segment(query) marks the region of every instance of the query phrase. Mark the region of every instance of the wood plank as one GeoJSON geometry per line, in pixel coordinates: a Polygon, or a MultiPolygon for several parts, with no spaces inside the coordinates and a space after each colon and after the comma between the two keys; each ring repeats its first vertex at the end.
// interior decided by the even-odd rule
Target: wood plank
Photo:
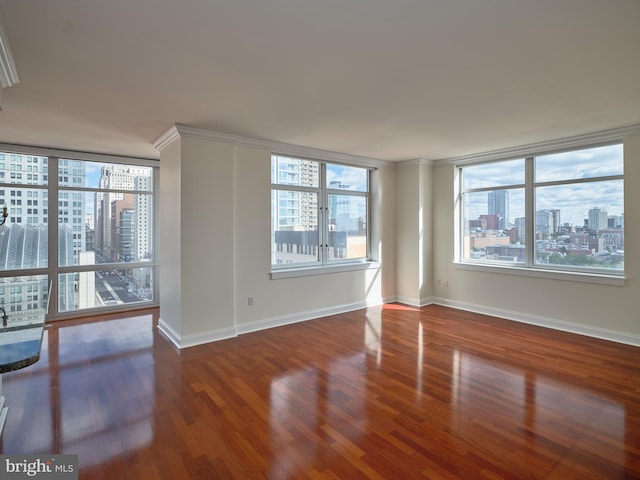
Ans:
{"type": "Polygon", "coordinates": [[[393,304],[317,319],[178,351],[157,331],[158,309],[54,323],[46,327],[41,360],[29,368],[3,375],[3,392],[10,407],[2,439],[2,452],[25,454],[60,453],[79,454],[80,479],[245,479],[432,478],[448,479],[563,478],[640,478],[640,348],[599,340],[433,305],[421,308],[393,304]]]}

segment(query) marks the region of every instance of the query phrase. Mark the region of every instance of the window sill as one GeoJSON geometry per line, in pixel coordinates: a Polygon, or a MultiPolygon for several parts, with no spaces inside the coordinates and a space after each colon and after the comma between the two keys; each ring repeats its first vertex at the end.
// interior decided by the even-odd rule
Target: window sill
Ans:
{"type": "Polygon", "coordinates": [[[454,268],[464,270],[510,275],[557,280],[587,283],[616,286],[624,286],[625,280],[624,276],[610,275],[599,273],[571,272],[548,270],[537,268],[530,268],[511,266],[483,265],[472,263],[454,262],[454,268]]]}
{"type": "Polygon", "coordinates": [[[270,274],[272,280],[290,278],[328,274],[362,270],[376,269],[380,269],[380,263],[378,262],[369,261],[369,262],[346,264],[341,264],[319,267],[296,268],[272,270],[270,274]]]}

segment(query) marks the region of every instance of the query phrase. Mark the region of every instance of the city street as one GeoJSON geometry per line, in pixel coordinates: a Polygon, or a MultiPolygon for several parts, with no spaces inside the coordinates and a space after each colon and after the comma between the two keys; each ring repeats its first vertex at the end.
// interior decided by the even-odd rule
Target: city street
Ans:
{"type": "Polygon", "coordinates": [[[129,287],[125,281],[115,274],[104,272],[106,273],[97,273],[96,278],[96,290],[99,297],[104,305],[109,305],[138,302],[141,299],[134,293],[128,291],[129,287]]]}

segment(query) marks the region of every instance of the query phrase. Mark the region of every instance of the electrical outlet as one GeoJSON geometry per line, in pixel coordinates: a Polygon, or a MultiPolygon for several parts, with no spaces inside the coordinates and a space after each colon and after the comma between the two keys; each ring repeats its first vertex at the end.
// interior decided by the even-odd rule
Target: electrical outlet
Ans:
{"type": "Polygon", "coordinates": [[[249,306],[254,305],[254,298],[253,296],[249,296],[248,299],[248,304],[249,306]]]}
{"type": "Polygon", "coordinates": [[[444,281],[444,286],[447,287],[449,286],[449,281],[447,280],[444,281]]]}

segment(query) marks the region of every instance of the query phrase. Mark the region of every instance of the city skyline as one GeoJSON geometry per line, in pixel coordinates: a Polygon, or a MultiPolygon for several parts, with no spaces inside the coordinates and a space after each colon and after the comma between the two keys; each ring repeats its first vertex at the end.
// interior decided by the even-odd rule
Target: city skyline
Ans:
{"type": "MultiPolygon", "coordinates": [[[[535,157],[535,167],[534,180],[538,185],[534,184],[534,211],[547,210],[561,210],[562,222],[578,227],[582,226],[588,217],[588,209],[599,208],[606,210],[609,215],[622,216],[624,211],[623,180],[590,181],[585,183],[553,183],[579,179],[596,179],[610,175],[622,175],[622,144],[615,144],[581,150],[544,155],[535,157]]],[[[465,210],[468,218],[475,218],[488,212],[486,192],[492,187],[500,191],[504,186],[509,194],[509,214],[508,223],[514,224],[516,218],[525,217],[525,193],[524,189],[525,177],[524,158],[506,161],[485,163],[464,168],[464,190],[485,189],[484,198],[481,192],[466,194],[465,210]]]]}
{"type": "MultiPolygon", "coordinates": [[[[61,158],[52,160],[48,157],[0,152],[0,206],[6,206],[8,216],[4,225],[0,229],[0,269],[20,271],[26,268],[68,267],[113,263],[114,267],[79,272],[67,271],[57,275],[57,308],[59,312],[118,303],[130,303],[151,298],[153,286],[152,268],[142,265],[153,259],[153,184],[151,167],[111,164],[61,158]],[[57,233],[57,252],[53,260],[49,254],[50,234],[57,233]],[[48,195],[50,182],[57,182],[57,199],[48,195]]],[[[35,294],[28,285],[24,293],[24,309],[33,309],[35,294]]]]}

